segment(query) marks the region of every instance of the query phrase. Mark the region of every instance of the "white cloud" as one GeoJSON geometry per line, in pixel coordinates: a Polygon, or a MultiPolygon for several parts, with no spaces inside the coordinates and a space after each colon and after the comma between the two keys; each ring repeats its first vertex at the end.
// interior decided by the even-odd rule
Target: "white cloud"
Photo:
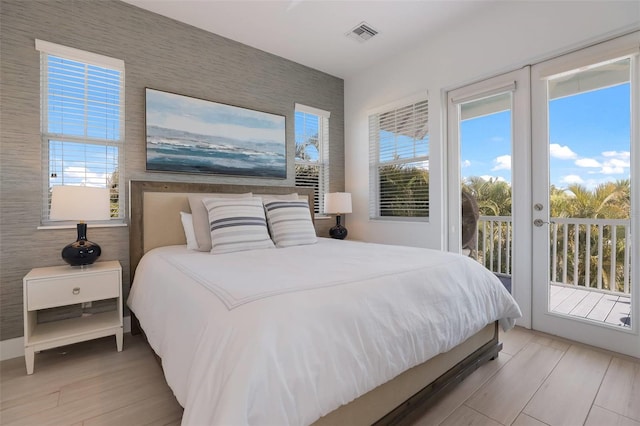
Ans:
{"type": "Polygon", "coordinates": [[[602,153],[603,156],[607,158],[602,167],[600,173],[605,174],[621,174],[625,173],[625,169],[630,168],[630,152],[624,151],[620,152],[614,151],[607,151],[602,153]]]}
{"type": "Polygon", "coordinates": [[[558,144],[550,144],[550,153],[551,157],[567,160],[565,159],[573,159],[577,157],[577,154],[571,150],[568,146],[562,146],[558,144]]]}
{"type": "Polygon", "coordinates": [[[469,160],[463,160],[461,164],[462,169],[463,168],[468,167],[472,164],[471,163],[469,160]]]}
{"type": "Polygon", "coordinates": [[[108,175],[104,173],[97,173],[89,171],[86,167],[76,166],[71,166],[64,169],[64,175],[66,180],[69,180],[75,183],[79,183],[84,184],[88,186],[103,187],[104,188],[106,184],[108,175]]]}
{"type": "Polygon", "coordinates": [[[625,168],[623,167],[616,166],[612,165],[606,165],[604,166],[603,166],[600,172],[600,173],[605,174],[622,174],[625,172],[625,168]]]}
{"type": "Polygon", "coordinates": [[[511,170],[511,156],[509,155],[501,155],[503,156],[498,156],[493,162],[497,165],[491,169],[492,171],[503,170],[511,170]]]}
{"type": "Polygon", "coordinates": [[[594,168],[601,167],[603,165],[596,160],[592,158],[583,158],[575,161],[575,165],[579,167],[590,167],[594,168]]]}
{"type": "Polygon", "coordinates": [[[601,154],[605,157],[616,157],[620,159],[630,159],[630,152],[628,151],[606,151],[601,154]]]}
{"type": "Polygon", "coordinates": [[[580,184],[584,183],[584,181],[580,176],[576,175],[566,175],[568,176],[564,176],[561,180],[562,183],[569,184],[580,184]]]}

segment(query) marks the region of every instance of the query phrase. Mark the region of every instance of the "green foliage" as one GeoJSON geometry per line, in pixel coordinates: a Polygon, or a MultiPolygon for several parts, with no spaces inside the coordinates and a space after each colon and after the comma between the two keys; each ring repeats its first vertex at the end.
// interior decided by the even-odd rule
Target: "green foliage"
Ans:
{"type": "Polygon", "coordinates": [[[630,217],[630,180],[620,180],[615,182],[609,182],[598,185],[594,190],[589,190],[578,184],[571,185],[565,190],[552,186],[550,191],[551,201],[551,217],[595,218],[608,219],[625,219],[630,217]]]}
{"type": "MultiPolygon", "coordinates": [[[[563,189],[552,186],[550,190],[550,199],[551,217],[556,217],[618,219],[625,219],[630,217],[630,180],[621,180],[614,182],[602,183],[592,190],[588,190],[585,186],[575,184],[563,189]]],[[[506,182],[493,179],[486,180],[480,177],[470,177],[463,182],[462,189],[466,190],[476,198],[481,215],[488,216],[511,216],[512,199],[511,194],[511,186],[506,182]]]]}
{"type": "Polygon", "coordinates": [[[511,186],[506,182],[493,179],[486,180],[480,177],[470,177],[463,183],[462,188],[471,194],[477,201],[480,215],[489,216],[511,216],[512,197],[511,196],[511,186]]]}
{"type": "Polygon", "coordinates": [[[295,185],[301,187],[310,187],[314,188],[314,207],[315,213],[320,213],[319,208],[319,174],[320,170],[318,166],[314,165],[307,165],[295,164],[295,185]]]}
{"type": "Polygon", "coordinates": [[[110,214],[112,218],[116,218],[120,217],[119,212],[120,207],[119,202],[119,185],[120,179],[119,174],[119,170],[120,169],[116,168],[108,179],[107,182],[107,186],[110,190],[110,214]]]}
{"type": "Polygon", "coordinates": [[[397,164],[395,165],[387,165],[379,167],[379,177],[380,197],[379,204],[381,217],[428,217],[429,213],[429,171],[418,167],[414,164],[397,164]]]}
{"type": "MultiPolygon", "coordinates": [[[[550,247],[552,271],[560,282],[566,269],[567,282],[597,288],[599,258],[602,264],[602,288],[612,290],[623,291],[624,273],[624,257],[628,242],[625,235],[623,226],[604,225],[600,231],[597,225],[551,224],[550,230],[553,234],[550,240],[553,245],[550,247]],[[564,255],[565,243],[568,255],[564,265],[564,255]],[[616,246],[612,248],[614,231],[616,236],[616,246]],[[611,274],[611,266],[615,261],[614,274],[611,274]],[[602,237],[602,249],[598,248],[602,237]],[[577,250],[577,265],[575,254],[577,250]],[[589,245],[588,255],[586,249],[589,245]]],[[[571,185],[564,189],[553,186],[550,189],[550,216],[553,223],[553,218],[628,219],[631,211],[629,179],[600,184],[591,191],[582,185],[571,185]]],[[[511,188],[507,183],[491,179],[487,180],[479,177],[472,177],[465,181],[462,187],[476,197],[481,216],[511,216],[511,188]]],[[[487,231],[487,235],[483,235],[484,231],[480,230],[479,241],[485,243],[487,254],[479,247],[478,260],[497,271],[497,258],[501,258],[501,272],[506,272],[507,253],[505,249],[508,236],[503,226],[496,223],[493,229],[487,231]],[[493,252],[494,265],[489,265],[491,252],[493,252]],[[500,245],[504,250],[498,251],[500,245]]]]}

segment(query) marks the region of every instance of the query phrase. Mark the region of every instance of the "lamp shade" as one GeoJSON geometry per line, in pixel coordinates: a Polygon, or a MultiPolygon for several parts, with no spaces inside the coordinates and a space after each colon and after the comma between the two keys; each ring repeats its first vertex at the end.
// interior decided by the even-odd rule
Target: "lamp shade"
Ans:
{"type": "Polygon", "coordinates": [[[50,215],[50,220],[74,220],[78,221],[101,220],[106,220],[110,219],[110,197],[108,188],[101,188],[81,186],[53,186],[52,193],[50,215]]]}
{"type": "Polygon", "coordinates": [[[324,197],[324,209],[325,213],[332,214],[337,214],[352,213],[352,209],[351,194],[344,192],[337,192],[335,193],[326,193],[324,197]]]}

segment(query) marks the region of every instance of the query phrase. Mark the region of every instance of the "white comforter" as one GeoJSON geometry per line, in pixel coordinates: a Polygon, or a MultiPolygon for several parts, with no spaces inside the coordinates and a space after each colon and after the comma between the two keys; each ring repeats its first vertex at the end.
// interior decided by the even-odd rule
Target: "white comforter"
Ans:
{"type": "Polygon", "coordinates": [[[128,304],[139,319],[151,346],[161,358],[167,381],[184,409],[183,425],[296,425],[309,424],[406,370],[456,346],[492,321],[499,320],[504,329],[512,328],[515,319],[521,316],[518,306],[494,275],[472,259],[433,250],[322,239],[315,245],[213,255],[189,251],[181,245],[156,249],[144,256],[137,269],[128,304]]]}

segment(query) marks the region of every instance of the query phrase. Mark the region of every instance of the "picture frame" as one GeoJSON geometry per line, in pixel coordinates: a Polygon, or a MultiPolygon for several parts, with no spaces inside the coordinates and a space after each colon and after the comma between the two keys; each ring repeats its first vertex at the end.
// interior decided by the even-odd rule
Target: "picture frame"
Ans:
{"type": "Polygon", "coordinates": [[[230,105],[153,89],[145,87],[146,171],[223,175],[244,177],[286,179],[286,120],[285,116],[230,105]]]}

